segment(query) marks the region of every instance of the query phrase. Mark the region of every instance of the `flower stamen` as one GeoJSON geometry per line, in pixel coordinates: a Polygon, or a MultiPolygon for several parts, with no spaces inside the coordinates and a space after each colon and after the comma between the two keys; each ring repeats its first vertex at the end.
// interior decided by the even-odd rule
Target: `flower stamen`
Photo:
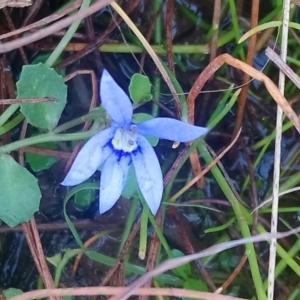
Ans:
{"type": "Polygon", "coordinates": [[[116,130],[114,137],[112,140],[112,144],[115,150],[122,150],[122,151],[130,153],[136,149],[138,145],[137,145],[136,141],[137,137],[137,126],[135,125],[131,125],[130,130],[124,128],[120,128],[116,130]]]}

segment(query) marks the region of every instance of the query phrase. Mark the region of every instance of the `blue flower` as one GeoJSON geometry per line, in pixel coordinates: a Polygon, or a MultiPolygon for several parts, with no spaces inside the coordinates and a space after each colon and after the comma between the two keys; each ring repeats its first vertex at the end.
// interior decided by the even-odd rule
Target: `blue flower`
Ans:
{"type": "Polygon", "coordinates": [[[179,142],[186,142],[191,141],[207,133],[208,129],[191,125],[171,118],[155,118],[135,125],[132,120],[133,112],[132,105],[129,98],[126,94],[117,84],[106,70],[104,70],[101,78],[100,87],[100,94],[102,105],[112,120],[111,127],[103,130],[91,137],[79,152],[65,179],[61,184],[65,186],[74,186],[79,184],[86,180],[103,164],[100,182],[99,210],[101,214],[109,210],[116,202],[119,198],[125,185],[130,164],[133,163],[139,188],[149,207],[152,213],[156,214],[161,202],[163,190],[163,178],[159,162],[154,150],[148,141],[144,136],[153,136],[179,142]]]}

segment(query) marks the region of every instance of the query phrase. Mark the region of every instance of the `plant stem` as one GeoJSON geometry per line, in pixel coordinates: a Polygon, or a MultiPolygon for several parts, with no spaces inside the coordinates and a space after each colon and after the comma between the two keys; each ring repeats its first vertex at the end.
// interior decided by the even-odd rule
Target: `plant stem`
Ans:
{"type": "MultiPolygon", "coordinates": [[[[130,44],[125,44],[121,43],[123,44],[105,44],[101,46],[100,45],[99,51],[101,52],[126,53],[141,53],[145,51],[144,47],[138,45],[130,44]]],[[[187,45],[183,45],[177,44],[179,45],[173,45],[172,49],[172,53],[177,54],[208,54],[209,52],[208,45],[192,44],[187,45]]],[[[166,54],[166,50],[164,45],[153,45],[152,43],[151,47],[157,55],[158,54],[164,55],[166,54]]],[[[221,42],[221,46],[225,44],[224,43],[228,41],[227,34],[221,42]]],[[[232,39],[232,37],[230,38],[228,39],[232,39]]]]}
{"type": "Polygon", "coordinates": [[[50,133],[31,137],[8,144],[0,147],[0,154],[5,153],[9,153],[20,148],[46,142],[65,141],[71,141],[75,140],[86,139],[90,137],[99,131],[100,129],[99,127],[95,128],[95,127],[85,132],[74,133],[70,134],[58,134],[50,133]]]}
{"type": "MultiPolygon", "coordinates": [[[[77,20],[79,21],[75,21],[69,28],[64,36],[61,40],[59,44],[57,45],[55,49],[47,60],[45,64],[49,67],[51,67],[54,65],[58,58],[64,50],[65,48],[72,38],[74,34],[77,30],[81,22],[81,20],[77,20]]],[[[90,5],[91,0],[83,0],[82,4],[79,10],[80,11],[81,11],[86,8],[90,5]]]]}
{"type": "MultiPolygon", "coordinates": [[[[238,221],[241,233],[243,237],[250,237],[251,235],[246,218],[245,213],[247,211],[238,200],[226,181],[224,177],[217,166],[211,167],[211,171],[215,178],[219,186],[230,202],[235,213],[237,221],[238,221]]],[[[245,246],[253,281],[256,291],[257,296],[259,300],[267,299],[264,288],[258,264],[256,257],[256,252],[253,243],[249,243],[245,245],[245,246]]],[[[198,145],[198,149],[207,164],[212,163],[213,159],[203,143],[199,142],[198,145]]]]}
{"type": "Polygon", "coordinates": [[[19,110],[20,104],[13,104],[11,105],[4,111],[2,115],[0,115],[0,127],[2,127],[7,121],[16,111],[18,108],[19,110]]]}
{"type": "Polygon", "coordinates": [[[4,126],[0,127],[0,136],[4,134],[12,129],[16,126],[24,119],[24,115],[21,113],[20,112],[17,116],[10,121],[5,124],[4,126]]]}

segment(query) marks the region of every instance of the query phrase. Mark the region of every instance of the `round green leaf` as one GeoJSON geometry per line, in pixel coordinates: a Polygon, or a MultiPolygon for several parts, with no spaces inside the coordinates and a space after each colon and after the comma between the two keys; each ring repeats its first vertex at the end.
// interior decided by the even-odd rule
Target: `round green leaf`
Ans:
{"type": "MultiPolygon", "coordinates": [[[[53,156],[42,155],[30,153],[25,153],[26,162],[30,165],[31,169],[35,172],[38,172],[43,170],[48,169],[57,162],[57,158],[53,156]]],[[[52,142],[48,142],[44,143],[37,144],[37,146],[38,146],[51,149],[57,149],[56,143],[52,142]]]]}
{"type": "MultiPolygon", "coordinates": [[[[186,289],[191,290],[204,292],[208,292],[208,288],[205,282],[199,279],[196,279],[190,278],[186,281],[185,282],[183,288],[186,289]]],[[[184,297],[183,300],[193,300],[193,298],[184,297]]]]}
{"type": "MultiPolygon", "coordinates": [[[[84,189],[75,194],[74,200],[77,205],[82,206],[84,207],[89,205],[95,200],[96,196],[96,190],[94,189],[84,189]]],[[[90,182],[92,181],[87,181],[90,182]]]]}
{"type": "Polygon", "coordinates": [[[3,289],[3,293],[6,299],[10,298],[23,294],[23,291],[21,289],[13,288],[9,288],[4,290],[3,289]]]}
{"type": "Polygon", "coordinates": [[[53,69],[41,63],[34,65],[27,65],[23,67],[20,79],[17,83],[17,98],[30,98],[49,97],[53,97],[57,99],[57,103],[50,102],[34,103],[25,103],[21,104],[21,111],[24,115],[27,121],[32,125],[41,128],[51,130],[55,128],[66,104],[67,94],[67,88],[63,81],[62,77],[53,69]]]}
{"type": "MultiPolygon", "coordinates": [[[[187,280],[191,275],[191,265],[188,263],[186,264],[172,269],[172,271],[174,274],[187,280]]],[[[185,254],[179,250],[177,249],[173,249],[171,250],[173,258],[177,258],[185,256],[185,254]]]]}
{"type": "Polygon", "coordinates": [[[0,187],[1,185],[0,194],[0,219],[4,221],[8,226],[13,227],[23,222],[27,222],[39,208],[41,193],[36,178],[27,170],[16,162],[10,155],[2,154],[0,157],[0,187]]]}
{"type": "Polygon", "coordinates": [[[137,73],[132,76],[129,87],[129,93],[132,100],[136,105],[142,101],[149,101],[152,99],[151,88],[151,84],[149,78],[146,76],[137,73]]]}

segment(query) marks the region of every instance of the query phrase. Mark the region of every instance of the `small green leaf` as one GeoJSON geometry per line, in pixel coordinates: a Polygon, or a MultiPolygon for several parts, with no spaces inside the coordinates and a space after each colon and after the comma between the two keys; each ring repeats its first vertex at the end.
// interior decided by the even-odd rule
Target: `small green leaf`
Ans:
{"type": "MultiPolygon", "coordinates": [[[[43,170],[48,169],[54,164],[58,161],[57,160],[56,157],[43,155],[28,153],[26,153],[25,156],[27,162],[30,166],[31,168],[34,172],[38,172],[43,170]]],[[[57,149],[57,147],[55,143],[51,142],[46,142],[48,143],[42,143],[35,145],[42,147],[50,149],[57,149]]]]}
{"type": "MultiPolygon", "coordinates": [[[[33,60],[32,62],[31,60],[31,65],[37,64],[39,63],[43,63],[43,65],[47,61],[51,54],[51,52],[49,52],[47,53],[38,54],[33,60]]],[[[64,68],[62,69],[60,69],[56,72],[60,75],[64,77],[66,74],[66,69],[64,68]]],[[[56,60],[55,65],[61,62],[62,60],[62,56],[61,56],[56,60]]]]}
{"type": "MultiPolygon", "coordinates": [[[[144,113],[138,113],[133,115],[133,122],[137,124],[154,118],[152,115],[144,113]]],[[[150,144],[154,147],[158,144],[159,140],[159,138],[151,136],[146,136],[146,137],[150,144]]]]}
{"type": "Polygon", "coordinates": [[[239,257],[232,252],[234,251],[228,250],[227,251],[223,251],[218,255],[218,259],[221,266],[224,269],[228,272],[229,272],[237,266],[239,262],[239,257]]]}
{"type": "MultiPolygon", "coordinates": [[[[96,194],[96,190],[94,189],[84,189],[75,194],[74,200],[77,205],[82,206],[87,206],[92,202],[95,200],[96,194]]],[[[89,181],[91,180],[87,181],[84,183],[90,182],[92,181],[89,181]]]]}
{"type": "Polygon", "coordinates": [[[2,154],[0,157],[0,187],[1,185],[0,194],[0,219],[4,221],[8,226],[13,227],[23,222],[28,221],[39,208],[41,193],[36,178],[27,170],[16,162],[10,155],[2,154]]]}
{"type": "MultiPolygon", "coordinates": [[[[179,267],[172,269],[172,272],[176,275],[182,277],[184,276],[183,280],[184,279],[186,279],[191,276],[191,267],[189,263],[184,265],[183,265],[179,267]]],[[[172,249],[171,251],[174,259],[175,258],[186,256],[180,250],[176,249],[172,249]]]]}
{"type": "MultiPolygon", "coordinates": [[[[205,282],[199,279],[196,279],[190,278],[186,281],[185,282],[183,288],[186,289],[191,290],[204,292],[208,292],[208,288],[205,282]]],[[[183,300],[195,300],[192,298],[184,297],[183,300]]]]}
{"type": "Polygon", "coordinates": [[[10,298],[23,294],[23,291],[21,289],[13,288],[10,288],[3,290],[3,295],[4,295],[6,299],[10,298]]]}
{"type": "Polygon", "coordinates": [[[149,101],[152,99],[151,88],[151,84],[149,78],[146,76],[137,73],[132,76],[129,87],[129,93],[132,100],[135,104],[137,104],[143,101],[149,101]]]}
{"type": "Polygon", "coordinates": [[[200,190],[193,190],[187,193],[187,199],[200,199],[205,198],[205,192],[204,194],[203,190],[202,190],[198,189],[200,190]]]}
{"type": "Polygon", "coordinates": [[[51,257],[46,257],[46,260],[53,265],[53,266],[58,267],[58,266],[61,262],[62,260],[62,255],[63,254],[59,253],[51,257]]]}
{"type": "Polygon", "coordinates": [[[49,97],[53,97],[57,99],[58,103],[50,103],[46,102],[38,103],[25,103],[21,104],[21,111],[24,115],[27,121],[32,125],[36,127],[52,130],[56,127],[66,103],[67,95],[67,88],[63,81],[62,77],[53,69],[41,63],[34,65],[27,65],[23,67],[20,79],[17,83],[17,98],[30,98],[49,97]]]}

